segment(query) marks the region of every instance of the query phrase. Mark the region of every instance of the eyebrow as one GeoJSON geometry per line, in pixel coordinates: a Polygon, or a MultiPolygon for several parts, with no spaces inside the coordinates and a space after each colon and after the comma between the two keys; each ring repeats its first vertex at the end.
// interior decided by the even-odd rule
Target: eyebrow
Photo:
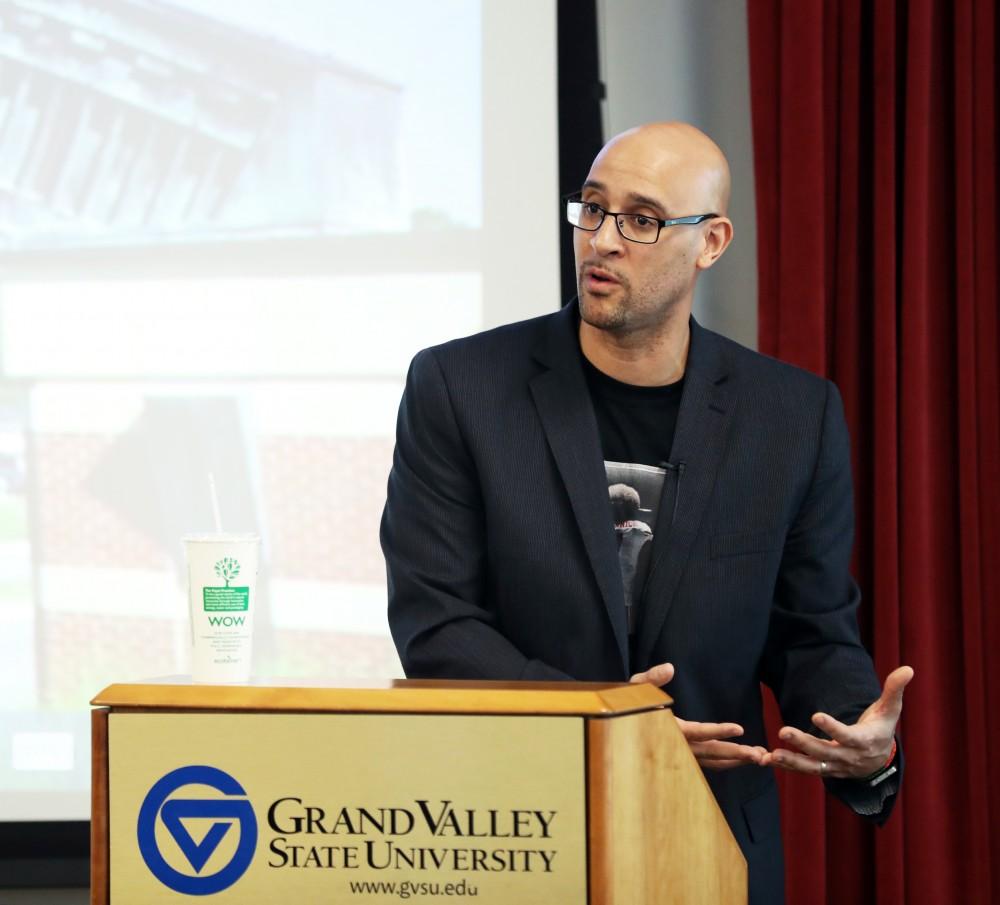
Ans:
{"type": "MultiPolygon", "coordinates": [[[[646,206],[657,209],[661,214],[666,215],[667,209],[663,204],[655,199],[636,192],[629,192],[626,197],[635,204],[642,206],[646,206]]],[[[606,186],[601,182],[594,180],[586,180],[583,185],[583,189],[593,189],[600,192],[606,192],[606,186]]]]}

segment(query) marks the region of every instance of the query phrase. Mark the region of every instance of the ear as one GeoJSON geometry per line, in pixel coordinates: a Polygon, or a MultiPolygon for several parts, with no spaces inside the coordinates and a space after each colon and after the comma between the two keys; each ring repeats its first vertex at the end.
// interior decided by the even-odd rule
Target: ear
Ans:
{"type": "Polygon", "coordinates": [[[724,252],[732,240],[733,236],[733,225],[727,217],[718,217],[708,222],[707,226],[703,234],[703,244],[701,252],[696,261],[696,267],[700,270],[709,269],[724,252]]]}

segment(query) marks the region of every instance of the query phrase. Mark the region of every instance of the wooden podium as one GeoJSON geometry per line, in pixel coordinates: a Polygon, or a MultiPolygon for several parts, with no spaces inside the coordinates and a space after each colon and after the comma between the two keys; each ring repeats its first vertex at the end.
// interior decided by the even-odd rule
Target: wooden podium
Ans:
{"type": "Polygon", "coordinates": [[[746,864],[670,710],[671,699],[654,686],[580,683],[506,683],[397,680],[383,687],[205,686],[177,678],[145,684],[115,684],[92,700],[92,904],[96,905],[192,901],[192,897],[218,903],[435,901],[441,899],[510,905],[534,902],[566,905],[746,905],[746,864]]]}

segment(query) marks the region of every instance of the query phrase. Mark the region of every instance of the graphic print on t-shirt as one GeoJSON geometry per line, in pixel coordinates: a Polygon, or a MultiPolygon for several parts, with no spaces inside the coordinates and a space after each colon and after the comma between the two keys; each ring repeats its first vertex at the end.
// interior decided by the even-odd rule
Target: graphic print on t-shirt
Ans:
{"type": "Polygon", "coordinates": [[[605,461],[605,465],[614,520],[614,528],[618,544],[618,554],[624,589],[629,632],[634,633],[636,622],[636,602],[640,598],[645,581],[666,469],[640,464],[605,461]]]}

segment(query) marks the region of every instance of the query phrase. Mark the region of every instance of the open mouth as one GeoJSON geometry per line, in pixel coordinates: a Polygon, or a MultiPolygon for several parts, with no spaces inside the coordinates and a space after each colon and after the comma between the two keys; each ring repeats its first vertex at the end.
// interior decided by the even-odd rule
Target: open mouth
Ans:
{"type": "Polygon", "coordinates": [[[609,273],[605,271],[595,269],[585,270],[585,280],[590,287],[610,287],[618,284],[620,282],[609,273]]]}

